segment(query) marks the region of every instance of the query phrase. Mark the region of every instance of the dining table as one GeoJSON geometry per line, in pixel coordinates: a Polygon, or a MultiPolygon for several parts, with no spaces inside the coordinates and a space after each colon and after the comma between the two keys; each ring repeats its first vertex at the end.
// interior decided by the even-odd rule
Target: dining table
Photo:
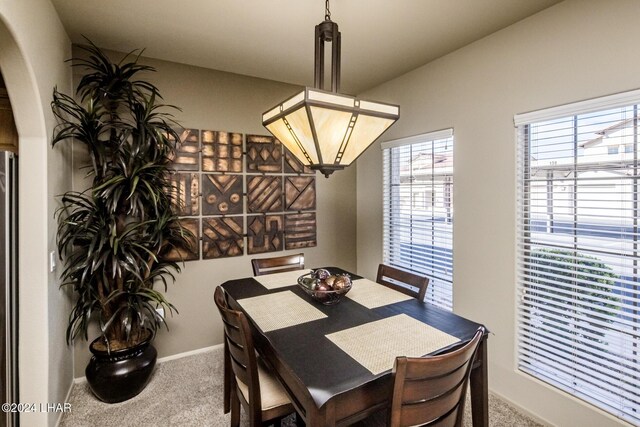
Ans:
{"type": "MultiPolygon", "coordinates": [[[[423,302],[338,267],[323,267],[334,275],[349,274],[353,287],[337,304],[324,305],[314,299],[298,285],[296,278],[312,270],[302,270],[229,280],[222,284],[231,308],[242,311],[249,321],[256,350],[271,367],[283,385],[297,412],[309,427],[350,425],[390,406],[393,388],[392,370],[396,355],[419,357],[444,353],[470,340],[481,325],[427,302],[423,302]]],[[[484,332],[470,375],[470,392],[473,426],[488,427],[487,344],[488,332],[484,332]]]]}

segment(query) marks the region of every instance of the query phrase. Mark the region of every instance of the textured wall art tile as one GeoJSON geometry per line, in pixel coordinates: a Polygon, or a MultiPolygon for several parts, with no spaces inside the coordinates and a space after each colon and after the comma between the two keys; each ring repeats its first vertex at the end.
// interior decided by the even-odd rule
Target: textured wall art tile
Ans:
{"type": "Polygon", "coordinates": [[[234,217],[225,217],[203,218],[202,230],[203,238],[203,259],[210,259],[239,256],[243,256],[244,246],[244,241],[243,216],[236,216],[234,217]]]}
{"type": "Polygon", "coordinates": [[[290,214],[285,215],[285,250],[317,246],[316,229],[316,216],[315,212],[308,212],[310,213],[290,214]]]}
{"type": "Polygon", "coordinates": [[[182,171],[199,171],[199,130],[195,129],[176,129],[180,139],[176,142],[175,153],[172,159],[174,169],[182,171]]]}
{"type": "Polygon", "coordinates": [[[200,256],[200,219],[184,218],[179,220],[180,224],[186,229],[193,233],[193,237],[190,243],[190,248],[186,249],[181,249],[173,248],[165,257],[166,259],[179,262],[186,261],[199,260],[200,256]]]}
{"type": "Polygon", "coordinates": [[[243,175],[202,174],[202,180],[203,206],[202,210],[204,215],[213,215],[242,214],[243,210],[243,175]]]}
{"type": "Polygon", "coordinates": [[[282,144],[273,137],[267,136],[247,135],[247,153],[246,160],[248,173],[282,173],[282,144]]]}
{"type": "Polygon", "coordinates": [[[202,170],[208,172],[233,172],[238,173],[242,172],[242,134],[220,131],[202,130],[202,170]]]}
{"type": "Polygon", "coordinates": [[[287,148],[283,146],[282,148],[284,152],[284,173],[309,174],[313,174],[315,173],[312,169],[305,165],[296,158],[287,148]]]}
{"type": "Polygon", "coordinates": [[[316,200],[315,177],[289,176],[284,177],[285,183],[285,210],[292,211],[315,210],[316,206],[316,200]]]}
{"type": "Polygon", "coordinates": [[[195,173],[173,173],[170,178],[171,186],[170,192],[174,207],[175,214],[181,216],[192,216],[199,215],[199,210],[200,200],[199,195],[200,191],[199,182],[199,174],[195,173]]]}
{"type": "Polygon", "coordinates": [[[180,207],[175,213],[182,217],[180,222],[197,236],[192,251],[174,251],[169,255],[175,260],[194,260],[201,259],[213,259],[244,255],[245,236],[244,223],[245,215],[247,223],[247,254],[256,254],[317,246],[316,223],[316,210],[316,188],[315,171],[305,166],[272,136],[246,135],[246,152],[243,152],[243,135],[239,133],[189,129],[180,129],[173,163],[177,172],[170,177],[173,187],[170,194],[180,207]],[[200,215],[206,216],[201,219],[187,217],[200,215]]]}
{"type": "Polygon", "coordinates": [[[282,178],[279,176],[247,176],[247,211],[250,213],[255,213],[278,212],[283,210],[282,178]]]}
{"type": "Polygon", "coordinates": [[[248,254],[254,254],[277,251],[283,250],[284,242],[284,220],[283,215],[252,215],[247,217],[247,231],[248,236],[247,251],[248,254]]]}

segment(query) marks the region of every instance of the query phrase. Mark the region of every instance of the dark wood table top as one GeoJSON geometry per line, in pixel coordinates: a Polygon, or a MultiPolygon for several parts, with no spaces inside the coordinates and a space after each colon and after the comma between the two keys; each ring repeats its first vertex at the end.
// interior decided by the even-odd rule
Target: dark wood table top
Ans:
{"type": "MultiPolygon", "coordinates": [[[[291,291],[325,314],[326,318],[264,333],[252,322],[257,329],[259,340],[266,339],[269,346],[288,371],[304,385],[318,408],[334,397],[375,381],[383,377],[390,377],[390,370],[375,375],[358,363],[327,338],[325,335],[400,314],[404,314],[464,341],[470,340],[481,325],[427,303],[422,303],[414,299],[372,309],[367,308],[345,297],[337,305],[325,306],[315,301],[296,285],[269,290],[252,278],[226,281],[222,286],[234,302],[246,298],[286,291],[291,291]]],[[[333,274],[346,272],[340,268],[328,267],[333,274]]],[[[448,348],[442,348],[432,354],[444,352],[448,348]]],[[[351,274],[354,281],[362,277],[351,274]]]]}

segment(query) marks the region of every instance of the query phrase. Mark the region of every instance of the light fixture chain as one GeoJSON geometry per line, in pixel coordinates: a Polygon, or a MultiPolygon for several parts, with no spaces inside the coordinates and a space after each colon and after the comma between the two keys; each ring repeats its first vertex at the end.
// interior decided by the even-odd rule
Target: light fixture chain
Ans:
{"type": "Polygon", "coordinates": [[[331,21],[330,0],[325,0],[325,20],[315,26],[314,88],[308,87],[298,94],[263,114],[262,124],[304,165],[315,171],[319,171],[327,177],[335,171],[343,169],[353,162],[389,127],[399,119],[399,106],[372,102],[368,102],[365,109],[357,99],[339,93],[340,81],[340,70],[341,36],[337,23],[331,21]],[[331,91],[325,89],[325,56],[331,59],[331,91]],[[331,43],[331,55],[325,55],[325,42],[331,43]],[[346,125],[344,118],[348,113],[351,117],[346,125]],[[296,118],[295,126],[289,122],[289,118],[296,118]]]}

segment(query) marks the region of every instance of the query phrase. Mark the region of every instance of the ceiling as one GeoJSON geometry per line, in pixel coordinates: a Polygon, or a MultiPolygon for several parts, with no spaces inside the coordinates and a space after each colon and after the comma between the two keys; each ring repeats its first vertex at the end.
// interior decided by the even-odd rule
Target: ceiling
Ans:
{"type": "MultiPolygon", "coordinates": [[[[314,27],[324,19],[324,0],[52,0],[73,43],[83,43],[82,34],[103,48],[124,51],[145,47],[144,56],[306,86],[313,85],[314,27]]],[[[561,0],[332,0],[331,5],[331,19],[339,25],[342,36],[342,55],[341,92],[356,94],[409,71],[540,11],[561,0]]]]}

